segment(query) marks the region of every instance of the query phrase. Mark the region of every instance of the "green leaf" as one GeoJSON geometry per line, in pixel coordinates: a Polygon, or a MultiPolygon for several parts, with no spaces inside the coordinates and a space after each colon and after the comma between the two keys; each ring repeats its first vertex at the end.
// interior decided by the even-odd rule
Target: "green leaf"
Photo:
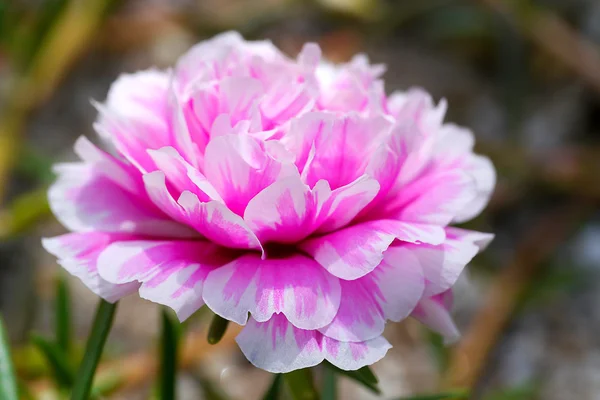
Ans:
{"type": "Polygon", "coordinates": [[[74,374],[70,364],[66,355],[58,345],[37,334],[33,334],[31,337],[32,343],[37,347],[44,357],[52,372],[52,374],[56,383],[59,387],[66,388],[70,387],[74,381],[74,374]]]}
{"type": "Polygon", "coordinates": [[[18,400],[17,382],[15,377],[14,370],[10,354],[10,351],[7,336],[2,317],[0,315],[0,399],[5,400],[18,400]]]}
{"type": "Polygon", "coordinates": [[[323,372],[323,377],[322,400],[337,400],[337,385],[336,372],[330,368],[325,368],[323,372]]]}
{"type": "Polygon", "coordinates": [[[279,400],[281,397],[281,390],[283,374],[275,374],[273,380],[273,381],[267,392],[263,398],[263,400],[279,400]]]}
{"type": "Polygon", "coordinates": [[[291,397],[295,400],[318,400],[319,397],[314,386],[311,370],[308,368],[297,370],[285,374],[284,378],[290,391],[291,397]]]}
{"type": "Polygon", "coordinates": [[[359,370],[355,371],[347,371],[340,369],[332,364],[328,362],[324,362],[324,365],[334,371],[338,374],[345,376],[356,382],[360,384],[367,389],[372,392],[379,395],[381,392],[377,385],[377,379],[368,367],[364,367],[359,370]]]}
{"type": "Polygon", "coordinates": [[[228,327],[229,321],[223,318],[218,315],[214,315],[209,328],[207,339],[209,344],[217,344],[223,337],[228,327]]]}
{"type": "Polygon", "coordinates": [[[94,375],[114,319],[117,303],[112,304],[100,299],[95,318],[87,344],[84,356],[78,372],[76,378],[71,398],[71,400],[87,400],[91,391],[94,375]]]}
{"type": "Polygon", "coordinates": [[[454,392],[439,393],[437,394],[419,395],[399,398],[396,400],[466,400],[469,398],[468,391],[452,391],[454,392]]]}
{"type": "Polygon", "coordinates": [[[179,331],[179,323],[171,314],[167,309],[163,309],[162,314],[161,358],[160,385],[160,400],[175,400],[176,396],[176,384],[177,362],[179,331]]]}
{"type": "Polygon", "coordinates": [[[372,384],[378,384],[379,382],[378,378],[376,376],[372,371],[369,366],[365,366],[355,371],[358,375],[366,381],[372,384]]]}
{"type": "Polygon", "coordinates": [[[63,276],[59,276],[57,283],[56,304],[56,340],[57,344],[68,359],[70,359],[71,344],[72,342],[70,308],[70,295],[66,280],[63,276]]]}

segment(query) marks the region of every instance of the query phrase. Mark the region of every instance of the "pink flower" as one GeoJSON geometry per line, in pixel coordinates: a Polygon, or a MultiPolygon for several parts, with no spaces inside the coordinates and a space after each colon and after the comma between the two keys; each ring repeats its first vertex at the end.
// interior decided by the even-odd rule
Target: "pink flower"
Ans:
{"type": "Polygon", "coordinates": [[[112,302],[137,291],[141,297],[173,308],[183,321],[205,304],[223,318],[245,326],[237,340],[245,356],[255,365],[271,372],[285,372],[318,364],[325,359],[348,371],[379,361],[391,346],[382,336],[386,320],[399,321],[411,315],[452,337],[457,334],[448,312],[448,294],[466,264],[492,239],[491,235],[449,228],[450,223],[466,221],[481,212],[495,185],[495,173],[489,160],[473,153],[473,135],[466,129],[443,123],[446,102],[435,105],[427,93],[416,90],[386,96],[380,78],[384,67],[370,65],[363,55],[339,67],[321,61],[318,45],[307,44],[295,61],[287,58],[269,42],[246,42],[236,33],[225,33],[194,47],[169,71],[150,70],[122,76],[112,85],[105,103],[96,105],[100,113],[95,127],[106,150],[101,150],[82,136],[74,147],[82,162],[57,165],[58,180],[49,191],[50,204],[58,219],[74,233],[44,240],[44,246],[59,259],[60,264],[100,296],[112,302]]]}

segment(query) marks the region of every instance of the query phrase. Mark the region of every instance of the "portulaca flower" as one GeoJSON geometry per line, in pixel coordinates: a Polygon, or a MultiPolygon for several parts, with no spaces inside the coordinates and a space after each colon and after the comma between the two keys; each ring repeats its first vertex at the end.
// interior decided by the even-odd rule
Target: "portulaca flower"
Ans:
{"type": "Polygon", "coordinates": [[[448,311],[452,288],[466,264],[491,240],[491,235],[449,227],[453,223],[469,220],[485,207],[495,184],[495,171],[487,158],[473,154],[473,134],[464,128],[443,122],[446,101],[435,104],[427,93],[416,89],[386,96],[380,76],[385,68],[371,65],[363,55],[345,65],[333,65],[321,60],[320,47],[307,43],[295,61],[285,56],[268,41],[247,42],[235,33],[225,33],[195,46],[169,71],[149,70],[121,76],[110,88],[106,102],[97,105],[99,116],[95,128],[104,144],[102,150],[82,136],[74,147],[82,162],[57,165],[58,179],[48,194],[54,215],[73,233],[44,240],[44,246],[59,259],[60,264],[97,294],[111,303],[136,291],[143,298],[171,307],[183,321],[205,304],[223,318],[245,326],[236,341],[251,363],[270,372],[286,372],[328,361],[345,370],[357,369],[380,360],[391,346],[382,335],[387,320],[400,321],[412,315],[450,337],[458,335],[448,311]]]}

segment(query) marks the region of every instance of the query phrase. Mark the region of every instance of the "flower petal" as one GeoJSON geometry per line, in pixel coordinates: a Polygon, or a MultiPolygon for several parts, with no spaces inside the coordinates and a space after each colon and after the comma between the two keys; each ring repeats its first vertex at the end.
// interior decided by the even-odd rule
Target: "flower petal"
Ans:
{"type": "Polygon", "coordinates": [[[193,193],[185,191],[179,199],[178,203],[183,209],[184,216],[188,224],[194,228],[204,236],[213,242],[229,248],[252,249],[263,249],[258,239],[241,217],[235,214],[219,201],[213,201],[204,203],[199,201],[193,193]]]}
{"type": "Polygon", "coordinates": [[[147,150],[150,156],[158,169],[164,173],[166,178],[180,194],[186,190],[196,194],[201,201],[221,200],[221,199],[215,188],[210,183],[205,176],[180,156],[176,149],[169,147],[165,147],[158,150],[147,150]]]}
{"type": "Polygon", "coordinates": [[[480,250],[480,246],[476,242],[483,243],[491,241],[493,235],[472,231],[460,230],[456,228],[447,228],[447,238],[442,244],[436,245],[423,244],[419,245],[405,244],[404,247],[418,258],[427,281],[427,286],[425,290],[425,296],[432,296],[444,292],[449,289],[455,284],[465,267],[477,254],[480,250]]]}
{"type": "Polygon", "coordinates": [[[318,180],[323,179],[328,181],[333,189],[343,186],[353,181],[364,173],[371,155],[375,152],[382,140],[390,134],[392,122],[384,116],[366,117],[353,113],[334,119],[332,123],[326,124],[326,129],[321,130],[314,140],[313,145],[314,150],[310,154],[302,175],[311,187],[315,185],[318,180]]]}
{"type": "Polygon", "coordinates": [[[132,194],[124,189],[112,180],[105,177],[103,172],[99,171],[97,166],[78,163],[58,164],[54,169],[58,176],[57,181],[50,187],[48,195],[50,206],[54,214],[64,226],[73,231],[83,231],[126,232],[157,236],[189,237],[192,233],[190,229],[171,220],[158,209],[148,200],[132,194]]]}
{"type": "Polygon", "coordinates": [[[299,176],[293,176],[278,181],[264,189],[249,202],[244,213],[244,219],[255,233],[262,243],[270,242],[289,243],[294,243],[305,238],[312,233],[317,227],[318,200],[307,185],[302,182],[299,176]]]}
{"type": "Polygon", "coordinates": [[[242,215],[249,201],[262,190],[277,180],[297,173],[295,166],[277,161],[262,147],[260,141],[246,135],[225,135],[214,138],[210,141],[206,149],[204,170],[207,178],[217,190],[229,208],[238,215],[242,215]]]}
{"type": "MultiPolygon", "coordinates": [[[[320,213],[319,218],[321,221],[318,232],[322,233],[336,230],[348,224],[374,199],[378,192],[380,187],[378,181],[366,175],[362,175],[354,181],[346,185],[340,187],[332,191],[330,196],[325,202],[320,213]]],[[[322,183],[327,181],[318,181],[322,183]]]]}
{"type": "Polygon", "coordinates": [[[450,313],[450,309],[452,305],[452,292],[448,291],[435,296],[423,298],[413,312],[412,316],[433,330],[444,336],[446,344],[451,344],[457,341],[460,337],[460,333],[454,322],[450,313]]]}
{"type": "Polygon", "coordinates": [[[249,313],[259,322],[267,321],[275,314],[283,313],[294,326],[306,329],[316,329],[329,324],[337,312],[340,301],[340,282],[324,270],[313,260],[301,254],[295,254],[284,258],[261,260],[260,256],[255,254],[246,254],[227,265],[212,272],[208,277],[204,294],[204,300],[213,311],[225,318],[242,325],[246,323],[249,313]]]}
{"type": "Polygon", "coordinates": [[[384,215],[389,218],[395,218],[406,221],[442,225],[447,225],[471,202],[476,198],[477,194],[474,179],[468,174],[460,170],[442,170],[421,176],[402,188],[397,195],[385,208],[384,215]]]}
{"type": "Polygon", "coordinates": [[[142,192],[140,182],[136,172],[132,171],[133,167],[105,152],[94,145],[90,140],[83,136],[80,136],[75,143],[74,148],[75,153],[87,164],[95,166],[97,171],[116,183],[124,189],[138,195],[142,192]]]}
{"type": "Polygon", "coordinates": [[[231,257],[225,255],[221,249],[209,242],[197,241],[138,241],[115,242],[108,246],[100,255],[98,259],[98,271],[103,279],[116,284],[135,282],[141,283],[140,296],[147,299],[170,307],[175,310],[180,320],[185,320],[204,304],[202,297],[202,291],[206,277],[210,271],[230,261],[231,257]]]}
{"type": "Polygon", "coordinates": [[[359,342],[375,338],[382,334],[387,319],[398,322],[409,316],[423,295],[425,284],[422,270],[417,259],[409,250],[399,247],[391,247],[385,252],[383,261],[370,273],[358,279],[350,281],[341,280],[342,293],[340,307],[332,323],[318,330],[325,335],[343,342],[359,342]]]}
{"type": "Polygon", "coordinates": [[[444,240],[445,234],[443,228],[431,225],[407,223],[394,220],[378,220],[354,225],[320,237],[310,238],[299,245],[300,248],[309,254],[326,269],[332,274],[342,279],[353,280],[361,277],[372,271],[383,259],[383,254],[394,240],[416,243],[426,243],[439,244],[444,240]]]}
{"type": "Polygon", "coordinates": [[[269,321],[261,323],[251,319],[236,339],[240,348],[249,361],[257,367],[273,373],[286,373],[294,370],[311,367],[320,364],[325,359],[340,368],[346,370],[355,370],[374,363],[381,359],[391,346],[382,336],[368,341],[357,343],[343,343],[327,337],[317,331],[303,330],[295,327],[287,321],[284,316],[272,316],[269,321]]]}
{"type": "Polygon", "coordinates": [[[156,149],[170,144],[170,132],[168,112],[168,94],[170,78],[169,73],[156,70],[147,70],[131,74],[123,74],[113,84],[110,88],[105,105],[95,103],[100,113],[99,118],[95,126],[99,134],[112,142],[119,152],[143,172],[153,171],[153,165],[146,152],[147,148],[156,149]]]}
{"type": "Polygon", "coordinates": [[[471,155],[465,162],[465,170],[475,179],[476,193],[475,198],[460,210],[454,218],[454,222],[459,223],[465,222],[479,215],[488,203],[492,195],[496,182],[496,173],[492,163],[487,157],[476,155],[471,155]]]}
{"type": "Polygon", "coordinates": [[[100,277],[97,268],[98,256],[107,246],[116,241],[129,240],[136,237],[128,234],[93,232],[85,233],[72,233],[50,238],[42,238],[42,245],[47,251],[58,258],[58,263],[66,269],[69,273],[78,278],[93,292],[107,301],[113,303],[125,296],[138,290],[139,284],[135,283],[115,284],[109,282],[100,277]]]}

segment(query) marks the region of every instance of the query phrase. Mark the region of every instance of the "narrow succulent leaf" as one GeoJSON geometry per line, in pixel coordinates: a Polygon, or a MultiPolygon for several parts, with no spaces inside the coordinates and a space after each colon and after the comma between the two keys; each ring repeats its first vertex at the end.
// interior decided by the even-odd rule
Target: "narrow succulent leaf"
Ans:
{"type": "Polygon", "coordinates": [[[223,318],[218,315],[214,315],[209,328],[207,339],[209,343],[214,345],[221,341],[226,331],[229,324],[229,321],[223,318]]]}
{"type": "Polygon", "coordinates": [[[74,375],[73,370],[66,355],[60,346],[37,334],[33,334],[31,337],[32,342],[42,354],[52,372],[52,374],[56,383],[59,387],[66,388],[70,387],[74,382],[74,375]]]}
{"type": "Polygon", "coordinates": [[[333,370],[338,374],[349,378],[357,383],[361,384],[364,387],[370,391],[376,394],[382,394],[376,382],[375,384],[372,377],[366,377],[364,373],[356,371],[348,371],[340,369],[330,363],[325,362],[325,366],[333,370]]]}

